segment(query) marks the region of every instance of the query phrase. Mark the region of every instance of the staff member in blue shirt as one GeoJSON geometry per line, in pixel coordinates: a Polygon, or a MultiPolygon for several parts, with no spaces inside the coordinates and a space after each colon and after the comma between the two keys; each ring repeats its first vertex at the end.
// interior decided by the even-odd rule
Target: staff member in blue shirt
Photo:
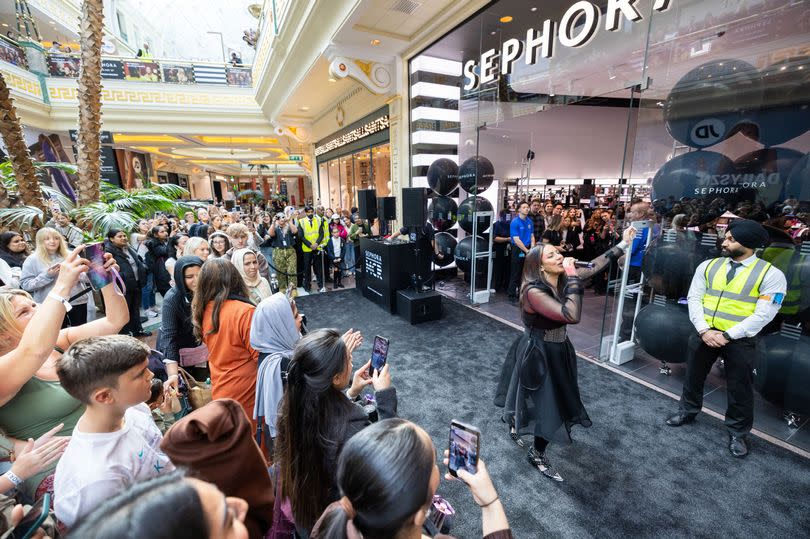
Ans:
{"type": "Polygon", "coordinates": [[[510,222],[510,235],[512,247],[511,268],[511,273],[508,291],[509,300],[515,304],[518,300],[518,294],[521,282],[525,257],[531,248],[535,246],[535,239],[533,234],[534,228],[534,223],[528,218],[529,210],[529,204],[525,201],[517,203],[518,216],[510,222]]]}

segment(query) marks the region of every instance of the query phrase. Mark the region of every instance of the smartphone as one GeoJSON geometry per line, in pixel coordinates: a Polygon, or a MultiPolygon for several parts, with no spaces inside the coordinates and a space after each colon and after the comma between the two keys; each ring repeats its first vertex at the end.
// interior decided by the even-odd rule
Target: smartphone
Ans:
{"type": "Polygon", "coordinates": [[[111,283],[113,278],[110,272],[104,268],[104,248],[103,243],[97,243],[86,246],[83,257],[90,261],[90,268],[87,274],[91,287],[95,290],[99,290],[111,283]]]}
{"type": "Polygon", "coordinates": [[[448,470],[450,474],[456,477],[458,469],[465,469],[468,473],[473,474],[477,473],[477,468],[480,445],[480,431],[475,427],[468,425],[456,420],[452,420],[450,425],[448,470]]]}
{"type": "Polygon", "coordinates": [[[371,362],[369,369],[369,377],[373,376],[374,371],[381,371],[386,364],[389,345],[389,340],[381,336],[378,335],[374,338],[371,362]]]}
{"type": "Polygon", "coordinates": [[[50,505],[51,497],[50,493],[45,493],[31,508],[23,518],[14,528],[11,532],[10,539],[28,539],[32,537],[48,517],[50,510],[50,505]]]}

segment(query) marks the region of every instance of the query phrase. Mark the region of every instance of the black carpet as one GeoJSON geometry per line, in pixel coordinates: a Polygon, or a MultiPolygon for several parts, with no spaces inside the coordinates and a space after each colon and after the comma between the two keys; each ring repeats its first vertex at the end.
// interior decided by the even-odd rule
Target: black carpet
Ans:
{"type": "MultiPolygon", "coordinates": [[[[375,333],[390,338],[389,364],[399,397],[399,414],[428,430],[439,453],[446,448],[449,423],[453,418],[475,425],[482,430],[481,453],[489,468],[516,537],[808,537],[810,533],[810,462],[758,438],[751,438],[751,454],[744,460],[733,459],[726,450],[726,432],[721,422],[703,414],[695,424],[675,429],[665,426],[662,420],[676,409],[676,401],[581,359],[578,365],[582,397],[594,425],[589,429],[574,427],[572,445],[550,445],[547,453],[566,481],[560,485],[542,476],[526,462],[525,452],[512,443],[492,398],[503,357],[518,331],[445,298],[443,320],[413,326],[364,299],[354,289],[299,298],[298,305],[308,317],[310,327],[358,328],[366,339],[354,356],[355,368],[367,360],[375,333]]],[[[443,480],[437,492],[449,500],[458,512],[453,534],[465,538],[481,537],[480,511],[463,485],[443,480]]]]}

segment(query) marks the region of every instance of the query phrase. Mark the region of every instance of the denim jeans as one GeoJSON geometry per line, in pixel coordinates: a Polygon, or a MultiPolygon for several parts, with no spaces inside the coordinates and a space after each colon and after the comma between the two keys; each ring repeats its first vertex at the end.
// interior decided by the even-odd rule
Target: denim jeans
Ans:
{"type": "Polygon", "coordinates": [[[150,272],[147,277],[147,281],[141,292],[141,308],[146,310],[156,305],[156,301],[154,287],[154,280],[153,276],[150,272]]]}

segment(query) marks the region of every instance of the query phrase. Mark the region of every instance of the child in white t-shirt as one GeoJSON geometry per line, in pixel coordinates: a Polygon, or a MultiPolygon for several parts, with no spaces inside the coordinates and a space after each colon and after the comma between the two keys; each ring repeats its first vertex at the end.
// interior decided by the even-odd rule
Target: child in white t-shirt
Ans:
{"type": "Polygon", "coordinates": [[[57,372],[62,386],[70,395],[86,404],[86,409],[73,431],[68,447],[57,466],[54,485],[55,511],[57,517],[69,528],[106,500],[135,484],[173,470],[174,466],[159,447],[163,435],[153,421],[149,408],[144,402],[149,399],[153,374],[148,368],[149,348],[137,339],[121,335],[88,338],[73,344],[57,362],[57,372]]]}

